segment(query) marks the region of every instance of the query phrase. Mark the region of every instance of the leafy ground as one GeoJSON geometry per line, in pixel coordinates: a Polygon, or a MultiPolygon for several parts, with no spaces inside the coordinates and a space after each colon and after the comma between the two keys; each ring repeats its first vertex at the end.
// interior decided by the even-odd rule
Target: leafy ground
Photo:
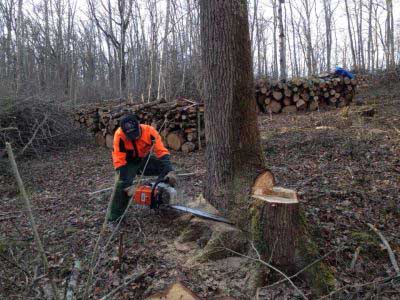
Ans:
{"type": "MultiPolygon", "coordinates": [[[[292,115],[260,116],[263,144],[268,164],[278,180],[278,185],[295,189],[299,192],[310,224],[313,228],[321,257],[331,251],[325,260],[330,265],[337,280],[338,292],[331,296],[336,299],[400,299],[400,289],[398,284],[387,283],[363,284],[382,280],[395,274],[386,251],[378,237],[368,228],[367,223],[374,224],[388,240],[396,256],[400,256],[400,99],[398,91],[384,89],[357,96],[362,105],[338,110],[292,115]],[[355,111],[368,105],[375,109],[374,117],[365,117],[355,111]],[[351,266],[356,251],[358,256],[351,266]]],[[[89,138],[66,151],[46,155],[41,159],[19,162],[19,166],[33,204],[36,221],[45,245],[51,266],[50,272],[57,280],[57,285],[65,289],[75,260],[81,260],[82,268],[79,289],[82,293],[95,243],[103,221],[108,200],[107,193],[93,195],[89,193],[111,186],[113,182],[113,171],[108,150],[96,147],[89,138]]],[[[250,263],[243,257],[234,257],[204,264],[191,263],[190,259],[198,245],[177,243],[176,239],[181,229],[175,215],[151,211],[141,207],[130,207],[127,220],[107,249],[103,238],[101,248],[104,252],[95,271],[96,284],[91,285],[94,299],[99,298],[120,285],[125,277],[142,269],[149,270],[146,276],[122,290],[113,299],[142,299],[178,280],[207,300],[220,296],[230,296],[236,299],[250,299],[245,290],[249,279],[250,263]]],[[[21,200],[11,177],[3,174],[0,178],[1,213],[0,217],[0,299],[42,299],[47,281],[33,242],[33,237],[21,200]]],[[[181,172],[197,173],[180,181],[181,197],[190,198],[200,195],[204,170],[203,153],[197,152],[186,156],[173,152],[173,161],[181,172]]],[[[296,283],[311,299],[318,299],[304,282],[297,278],[296,283]]],[[[110,235],[110,231],[106,231],[105,241],[110,235]]]]}

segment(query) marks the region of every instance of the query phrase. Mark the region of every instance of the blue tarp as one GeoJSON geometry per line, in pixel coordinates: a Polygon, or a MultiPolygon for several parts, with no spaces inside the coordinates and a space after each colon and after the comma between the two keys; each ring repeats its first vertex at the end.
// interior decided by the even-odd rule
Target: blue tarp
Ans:
{"type": "Polygon", "coordinates": [[[335,70],[335,74],[339,74],[340,75],[345,76],[351,79],[354,79],[354,75],[350,72],[340,67],[336,67],[335,70]]]}

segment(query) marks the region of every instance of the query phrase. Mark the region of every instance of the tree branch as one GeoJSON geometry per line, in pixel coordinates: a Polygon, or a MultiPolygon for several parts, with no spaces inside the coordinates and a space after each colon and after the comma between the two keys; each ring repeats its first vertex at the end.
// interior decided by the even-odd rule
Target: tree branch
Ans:
{"type": "MultiPolygon", "coordinates": [[[[27,211],[28,217],[29,218],[34,236],[35,243],[37,247],[42,260],[43,265],[45,273],[47,273],[49,269],[49,265],[45,251],[39,235],[37,229],[33,215],[30,201],[28,197],[16,163],[12,149],[10,143],[6,143],[6,147],[10,163],[16,180],[20,191],[24,200],[27,211]]],[[[56,286],[52,278],[49,276],[50,283],[54,298],[57,300],[60,300],[57,290],[56,286]]]]}

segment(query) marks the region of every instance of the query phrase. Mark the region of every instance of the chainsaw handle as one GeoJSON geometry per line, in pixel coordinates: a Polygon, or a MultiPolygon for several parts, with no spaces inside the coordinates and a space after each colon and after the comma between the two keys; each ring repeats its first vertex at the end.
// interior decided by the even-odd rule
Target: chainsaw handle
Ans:
{"type": "Polygon", "coordinates": [[[164,183],[167,181],[163,178],[161,179],[159,179],[153,184],[151,192],[151,201],[150,208],[154,209],[159,207],[159,204],[155,196],[155,191],[157,187],[160,183],[164,183]]]}

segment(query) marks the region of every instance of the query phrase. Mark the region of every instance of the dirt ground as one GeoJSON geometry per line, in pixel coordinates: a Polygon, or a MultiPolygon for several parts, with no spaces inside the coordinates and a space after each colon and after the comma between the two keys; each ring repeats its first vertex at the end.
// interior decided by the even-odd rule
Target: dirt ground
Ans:
{"type": "MultiPolygon", "coordinates": [[[[357,96],[357,105],[342,109],[291,115],[260,116],[261,133],[268,166],[274,173],[279,185],[297,190],[316,239],[321,257],[331,251],[324,260],[330,267],[337,281],[337,290],[330,299],[400,299],[399,283],[381,281],[396,274],[386,250],[378,236],[368,228],[368,223],[374,224],[386,238],[398,259],[400,252],[400,90],[377,89],[357,96]],[[365,116],[356,112],[368,106],[374,108],[374,116],[365,116]]],[[[51,267],[50,272],[56,279],[61,292],[65,292],[74,262],[78,259],[82,264],[78,290],[82,293],[94,248],[106,211],[108,200],[108,193],[91,195],[90,193],[112,186],[114,177],[109,150],[95,146],[88,137],[63,152],[47,154],[44,158],[19,162],[19,167],[34,208],[34,215],[45,246],[51,267]]],[[[191,259],[199,245],[178,243],[177,239],[182,229],[176,221],[176,214],[154,212],[145,207],[131,206],[125,223],[106,248],[105,243],[110,234],[109,230],[101,243],[102,254],[95,272],[96,281],[91,287],[93,299],[99,299],[121,284],[125,277],[140,270],[151,270],[142,279],[123,288],[112,299],[143,299],[175,282],[180,281],[204,299],[227,296],[237,299],[252,299],[246,288],[251,274],[251,262],[240,256],[203,264],[195,263],[191,259]],[[123,244],[123,252],[118,255],[119,244],[123,244]]],[[[10,176],[2,175],[0,179],[1,210],[0,215],[0,299],[43,299],[47,280],[34,245],[32,232],[14,182],[10,176]]],[[[196,152],[185,156],[180,153],[173,153],[173,161],[179,173],[192,172],[196,174],[181,179],[179,196],[188,199],[198,196],[202,189],[202,179],[205,172],[203,152],[196,152]]],[[[318,299],[302,279],[295,279],[295,283],[311,299],[318,299]]],[[[286,296],[282,288],[274,299],[298,299],[299,295],[286,296]]]]}

